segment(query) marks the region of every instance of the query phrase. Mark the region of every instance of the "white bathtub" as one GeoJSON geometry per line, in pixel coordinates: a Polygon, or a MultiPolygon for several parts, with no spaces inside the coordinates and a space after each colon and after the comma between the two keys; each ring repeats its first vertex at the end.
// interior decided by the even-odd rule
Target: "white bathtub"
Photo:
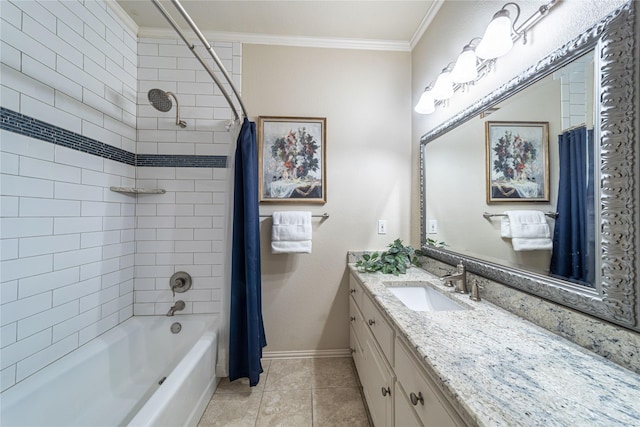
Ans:
{"type": "Polygon", "coordinates": [[[154,316],[133,317],[2,393],[0,423],[3,427],[21,426],[196,426],[218,383],[215,373],[217,342],[217,317],[210,315],[154,316]],[[170,332],[170,326],[177,321],[183,328],[177,335],[170,332]]]}

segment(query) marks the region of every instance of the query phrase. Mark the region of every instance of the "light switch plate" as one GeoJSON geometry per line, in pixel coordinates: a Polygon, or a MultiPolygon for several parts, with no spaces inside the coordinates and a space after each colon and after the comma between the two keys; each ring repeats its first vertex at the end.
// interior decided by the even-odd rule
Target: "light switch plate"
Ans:
{"type": "Polygon", "coordinates": [[[428,223],[428,234],[436,234],[437,232],[437,220],[429,220],[428,223]]]}
{"type": "Polygon", "coordinates": [[[387,220],[378,220],[378,234],[387,234],[387,220]]]}

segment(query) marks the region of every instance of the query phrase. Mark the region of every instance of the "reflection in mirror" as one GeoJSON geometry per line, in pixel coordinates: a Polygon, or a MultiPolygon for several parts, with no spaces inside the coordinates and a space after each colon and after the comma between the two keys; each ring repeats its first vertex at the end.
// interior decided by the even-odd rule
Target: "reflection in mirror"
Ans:
{"type": "Polygon", "coordinates": [[[551,275],[582,285],[594,287],[600,278],[597,272],[600,268],[600,260],[596,258],[599,236],[595,220],[596,210],[596,203],[599,198],[599,193],[594,184],[599,181],[595,145],[595,139],[600,133],[594,127],[597,102],[595,98],[595,58],[593,50],[552,74],[561,81],[562,125],[563,131],[558,136],[558,195],[556,207],[557,214],[553,237],[553,247],[549,270],[551,275]]]}
{"type": "MultiPolygon", "coordinates": [[[[638,177],[638,98],[640,94],[637,81],[640,60],[637,49],[636,1],[629,1],[597,24],[531,66],[521,74],[423,135],[419,141],[427,147],[421,150],[421,238],[423,253],[428,257],[453,266],[462,261],[469,272],[640,332],[640,292],[639,279],[640,201],[638,177]],[[567,210],[558,199],[561,176],[558,136],[584,124],[587,131],[593,126],[593,156],[586,152],[581,175],[587,175],[588,165],[593,163],[594,176],[584,178],[585,202],[578,205],[593,210],[592,218],[586,213],[587,221],[593,220],[592,235],[585,234],[584,240],[592,243],[593,260],[585,257],[586,278],[568,273],[550,274],[553,253],[540,251],[516,253],[501,237],[501,218],[482,215],[502,214],[509,209],[525,209],[550,212],[567,210]],[[552,148],[549,161],[550,177],[550,196],[548,202],[527,203],[513,202],[506,205],[486,204],[484,124],[488,120],[549,121],[552,148]],[[564,66],[581,67],[580,60],[584,62],[584,81],[588,82],[592,73],[594,84],[585,86],[585,104],[581,104],[578,122],[571,118],[571,103],[563,102],[562,80],[573,80],[574,70],[564,66]],[[445,248],[431,245],[442,240],[450,246],[445,248]],[[590,58],[583,56],[593,51],[593,67],[590,58]],[[554,99],[551,105],[540,101],[554,99]],[[434,227],[438,234],[427,234],[434,227]],[[598,101],[592,105],[588,101],[593,99],[598,101]]],[[[550,236],[554,235],[561,220],[549,219],[550,236]]],[[[558,255],[571,253],[557,246],[558,255]]]]}
{"type": "MultiPolygon", "coordinates": [[[[571,179],[560,182],[561,173],[559,143],[565,133],[569,135],[583,133],[593,136],[594,110],[594,51],[591,51],[490,109],[491,113],[486,112],[432,141],[424,146],[424,177],[426,220],[438,223],[437,232],[426,237],[446,243],[451,250],[504,265],[562,278],[591,286],[595,283],[593,272],[597,270],[593,256],[595,240],[593,182],[599,182],[593,175],[593,137],[581,140],[585,149],[578,151],[584,154],[582,171],[589,171],[590,176],[580,180],[585,187],[579,193],[591,196],[579,198],[582,206],[571,206],[572,197],[578,194],[575,187],[569,186],[571,179]],[[493,201],[489,206],[485,201],[486,186],[490,183],[474,178],[490,173],[491,162],[482,161],[489,154],[485,145],[485,125],[489,122],[524,122],[548,123],[549,141],[548,157],[550,197],[548,202],[532,202],[521,199],[517,191],[510,191],[508,202],[493,201]],[[563,252],[548,249],[538,250],[515,250],[510,238],[501,237],[508,219],[503,213],[507,210],[535,210],[543,212],[558,212],[558,196],[565,207],[557,219],[547,217],[549,244],[553,236],[554,248],[562,248],[563,252]],[[569,248],[576,238],[578,228],[586,236],[578,242],[584,248],[569,248]],[[583,212],[580,221],[571,223],[571,211],[583,212]],[[587,261],[575,254],[589,253],[587,261]],[[554,270],[550,270],[553,255],[554,270]],[[495,215],[483,217],[484,212],[495,215]],[[564,256],[570,251],[575,256],[564,256]],[[587,220],[590,228],[587,234],[587,220]]],[[[517,169],[514,151],[517,141],[526,141],[524,134],[513,133],[514,141],[506,140],[510,169],[517,169]]],[[[502,190],[532,183],[527,177],[507,177],[501,172],[502,190]],[[512,187],[503,185],[508,181],[512,187]]],[[[576,154],[564,157],[563,167],[566,177],[576,177],[577,172],[569,169],[576,159],[576,154]]],[[[533,157],[542,160],[542,149],[534,151],[533,157]]],[[[564,140],[576,141],[565,135],[564,140]]]]}

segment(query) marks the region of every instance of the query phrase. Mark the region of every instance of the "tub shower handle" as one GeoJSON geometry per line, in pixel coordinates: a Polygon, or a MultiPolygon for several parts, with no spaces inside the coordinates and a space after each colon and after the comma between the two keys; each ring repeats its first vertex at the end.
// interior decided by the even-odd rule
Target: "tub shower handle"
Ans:
{"type": "Polygon", "coordinates": [[[410,393],[410,397],[411,403],[415,406],[417,406],[418,402],[422,404],[424,407],[424,399],[422,394],[420,391],[417,396],[416,394],[412,392],[410,393]]]}
{"type": "Polygon", "coordinates": [[[192,283],[192,279],[190,275],[184,271],[180,271],[172,275],[170,279],[170,288],[172,291],[174,299],[176,292],[181,293],[185,292],[191,288],[192,283]]]}
{"type": "Polygon", "coordinates": [[[185,280],[182,278],[177,278],[174,283],[174,286],[172,286],[173,297],[175,297],[175,293],[176,293],[175,289],[184,287],[185,283],[185,280]]]}
{"type": "Polygon", "coordinates": [[[391,392],[390,387],[382,387],[381,391],[383,396],[391,395],[391,392]]]}

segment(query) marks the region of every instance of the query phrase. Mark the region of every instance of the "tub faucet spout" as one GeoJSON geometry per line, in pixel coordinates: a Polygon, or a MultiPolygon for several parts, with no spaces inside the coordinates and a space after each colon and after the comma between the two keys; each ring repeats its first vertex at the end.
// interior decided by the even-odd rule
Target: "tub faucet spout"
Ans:
{"type": "Polygon", "coordinates": [[[167,312],[167,316],[174,316],[174,313],[177,311],[183,310],[185,307],[185,302],[181,300],[178,300],[170,309],[168,313],[167,312]]]}

